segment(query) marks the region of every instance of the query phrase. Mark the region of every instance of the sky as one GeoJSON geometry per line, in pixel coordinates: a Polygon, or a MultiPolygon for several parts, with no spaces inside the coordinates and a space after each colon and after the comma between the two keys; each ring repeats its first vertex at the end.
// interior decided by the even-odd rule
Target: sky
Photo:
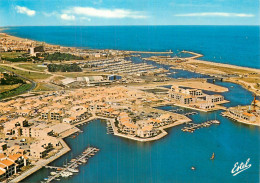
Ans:
{"type": "Polygon", "coordinates": [[[0,26],[47,26],[70,25],[88,25],[92,26],[99,25],[259,25],[260,21],[259,17],[260,15],[259,0],[0,0],[0,26]]]}

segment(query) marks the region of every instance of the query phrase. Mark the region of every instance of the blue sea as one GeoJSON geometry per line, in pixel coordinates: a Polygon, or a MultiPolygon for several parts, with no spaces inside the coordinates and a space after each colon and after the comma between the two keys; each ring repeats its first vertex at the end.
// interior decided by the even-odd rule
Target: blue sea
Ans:
{"type": "MultiPolygon", "coordinates": [[[[220,115],[221,111],[207,113],[201,112],[190,117],[194,123],[199,123],[217,118],[222,124],[199,129],[192,133],[181,132],[182,125],[167,130],[168,135],[157,141],[145,143],[141,143],[111,135],[106,133],[106,123],[99,120],[96,120],[79,128],[83,131],[75,139],[71,138],[64,139],[72,150],[49,165],[61,166],[66,162],[82,153],[84,149],[90,145],[100,148],[99,152],[89,160],[87,164],[79,166],[80,173],[66,179],[62,178],[60,182],[71,183],[87,182],[92,183],[194,183],[228,182],[243,183],[259,183],[259,163],[260,148],[259,127],[251,126],[238,123],[220,115]],[[230,173],[236,163],[246,162],[250,158],[251,167],[235,176],[230,173]],[[214,151],[216,157],[213,161],[209,159],[214,151]],[[190,170],[192,166],[196,167],[195,171],[190,170]]],[[[13,35],[59,45],[104,49],[136,50],[149,51],[165,51],[171,49],[176,54],[181,50],[190,50],[204,54],[203,59],[212,61],[256,68],[260,68],[259,59],[259,27],[253,26],[117,26],[107,27],[13,27],[5,31],[13,35]]],[[[252,93],[246,90],[239,85],[226,82],[216,81],[216,84],[227,87],[229,91],[221,94],[231,103],[223,104],[227,107],[239,105],[249,105],[253,99],[252,93]]],[[[173,73],[168,77],[179,78],[202,77],[206,76],[186,71],[171,69],[167,66],[149,61],[144,62],[168,69],[173,73]]],[[[40,182],[49,175],[51,170],[43,168],[22,182],[40,182]]],[[[144,61],[138,57],[130,57],[132,61],[138,63],[144,61]]],[[[163,106],[159,109],[169,110],[178,108],[173,106],[163,106]]],[[[184,109],[184,112],[190,112],[194,110],[184,109]]]]}
{"type": "Polygon", "coordinates": [[[204,55],[203,60],[211,61],[255,68],[260,68],[260,43],[259,34],[260,36],[259,26],[56,26],[46,26],[44,27],[39,26],[35,27],[10,27],[4,32],[17,36],[59,45],[98,49],[117,49],[124,50],[147,51],[160,51],[173,50],[175,55],[178,55],[180,51],[187,50],[197,52],[204,55]]]}

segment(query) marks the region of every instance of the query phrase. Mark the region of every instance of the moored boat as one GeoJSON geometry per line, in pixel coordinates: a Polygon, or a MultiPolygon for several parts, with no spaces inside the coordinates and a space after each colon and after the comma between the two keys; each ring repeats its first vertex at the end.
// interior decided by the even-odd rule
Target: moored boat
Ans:
{"type": "Polygon", "coordinates": [[[80,171],[78,169],[72,168],[68,168],[67,170],[73,173],[78,173],[80,171]]]}

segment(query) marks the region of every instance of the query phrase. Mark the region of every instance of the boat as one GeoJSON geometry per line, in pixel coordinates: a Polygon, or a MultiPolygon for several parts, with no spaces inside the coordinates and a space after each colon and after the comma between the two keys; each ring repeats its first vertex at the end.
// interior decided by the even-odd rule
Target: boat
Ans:
{"type": "Polygon", "coordinates": [[[67,170],[73,173],[78,173],[80,171],[78,169],[72,168],[67,168],[67,170]]]}
{"type": "Polygon", "coordinates": [[[195,170],[197,169],[193,166],[192,165],[191,170],[195,170]]]}
{"type": "Polygon", "coordinates": [[[85,159],[81,159],[80,162],[84,163],[88,163],[87,162],[85,159]]]}
{"type": "Polygon", "coordinates": [[[51,172],[50,174],[53,176],[57,174],[57,172],[51,172]]]}
{"type": "Polygon", "coordinates": [[[210,159],[213,160],[214,160],[215,157],[214,152],[213,153],[210,159]]]}
{"type": "Polygon", "coordinates": [[[61,176],[64,177],[68,177],[74,174],[70,172],[61,172],[61,176]]]}

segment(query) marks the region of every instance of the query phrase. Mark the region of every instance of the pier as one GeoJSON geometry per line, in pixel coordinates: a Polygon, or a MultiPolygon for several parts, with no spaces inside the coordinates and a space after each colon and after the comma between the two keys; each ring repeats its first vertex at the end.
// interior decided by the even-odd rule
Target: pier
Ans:
{"type": "Polygon", "coordinates": [[[199,124],[193,123],[189,123],[187,124],[191,126],[187,126],[181,129],[182,131],[187,132],[193,133],[196,129],[207,127],[211,126],[213,124],[220,124],[220,121],[216,120],[209,120],[211,121],[207,121],[199,124]]]}
{"type": "Polygon", "coordinates": [[[168,51],[161,52],[151,51],[127,51],[130,53],[134,53],[147,54],[170,54],[174,53],[170,50],[168,51]]]}
{"type": "Polygon", "coordinates": [[[201,54],[189,51],[186,51],[184,50],[180,52],[185,53],[187,53],[195,56],[189,57],[187,58],[189,59],[196,59],[204,56],[201,54]]]}
{"type": "MultiPolygon", "coordinates": [[[[88,147],[80,156],[75,159],[72,159],[69,164],[64,166],[64,167],[46,166],[45,167],[45,168],[49,168],[59,170],[61,170],[54,174],[56,175],[54,175],[49,177],[46,181],[48,183],[67,173],[70,172],[70,173],[71,174],[66,174],[69,175],[73,174],[71,172],[73,172],[70,170],[75,170],[74,168],[81,164],[80,162],[86,162],[86,159],[88,159],[88,157],[93,156],[99,149],[92,147],[88,147]]],[[[69,176],[65,176],[63,177],[67,177],[69,176]]]]}

